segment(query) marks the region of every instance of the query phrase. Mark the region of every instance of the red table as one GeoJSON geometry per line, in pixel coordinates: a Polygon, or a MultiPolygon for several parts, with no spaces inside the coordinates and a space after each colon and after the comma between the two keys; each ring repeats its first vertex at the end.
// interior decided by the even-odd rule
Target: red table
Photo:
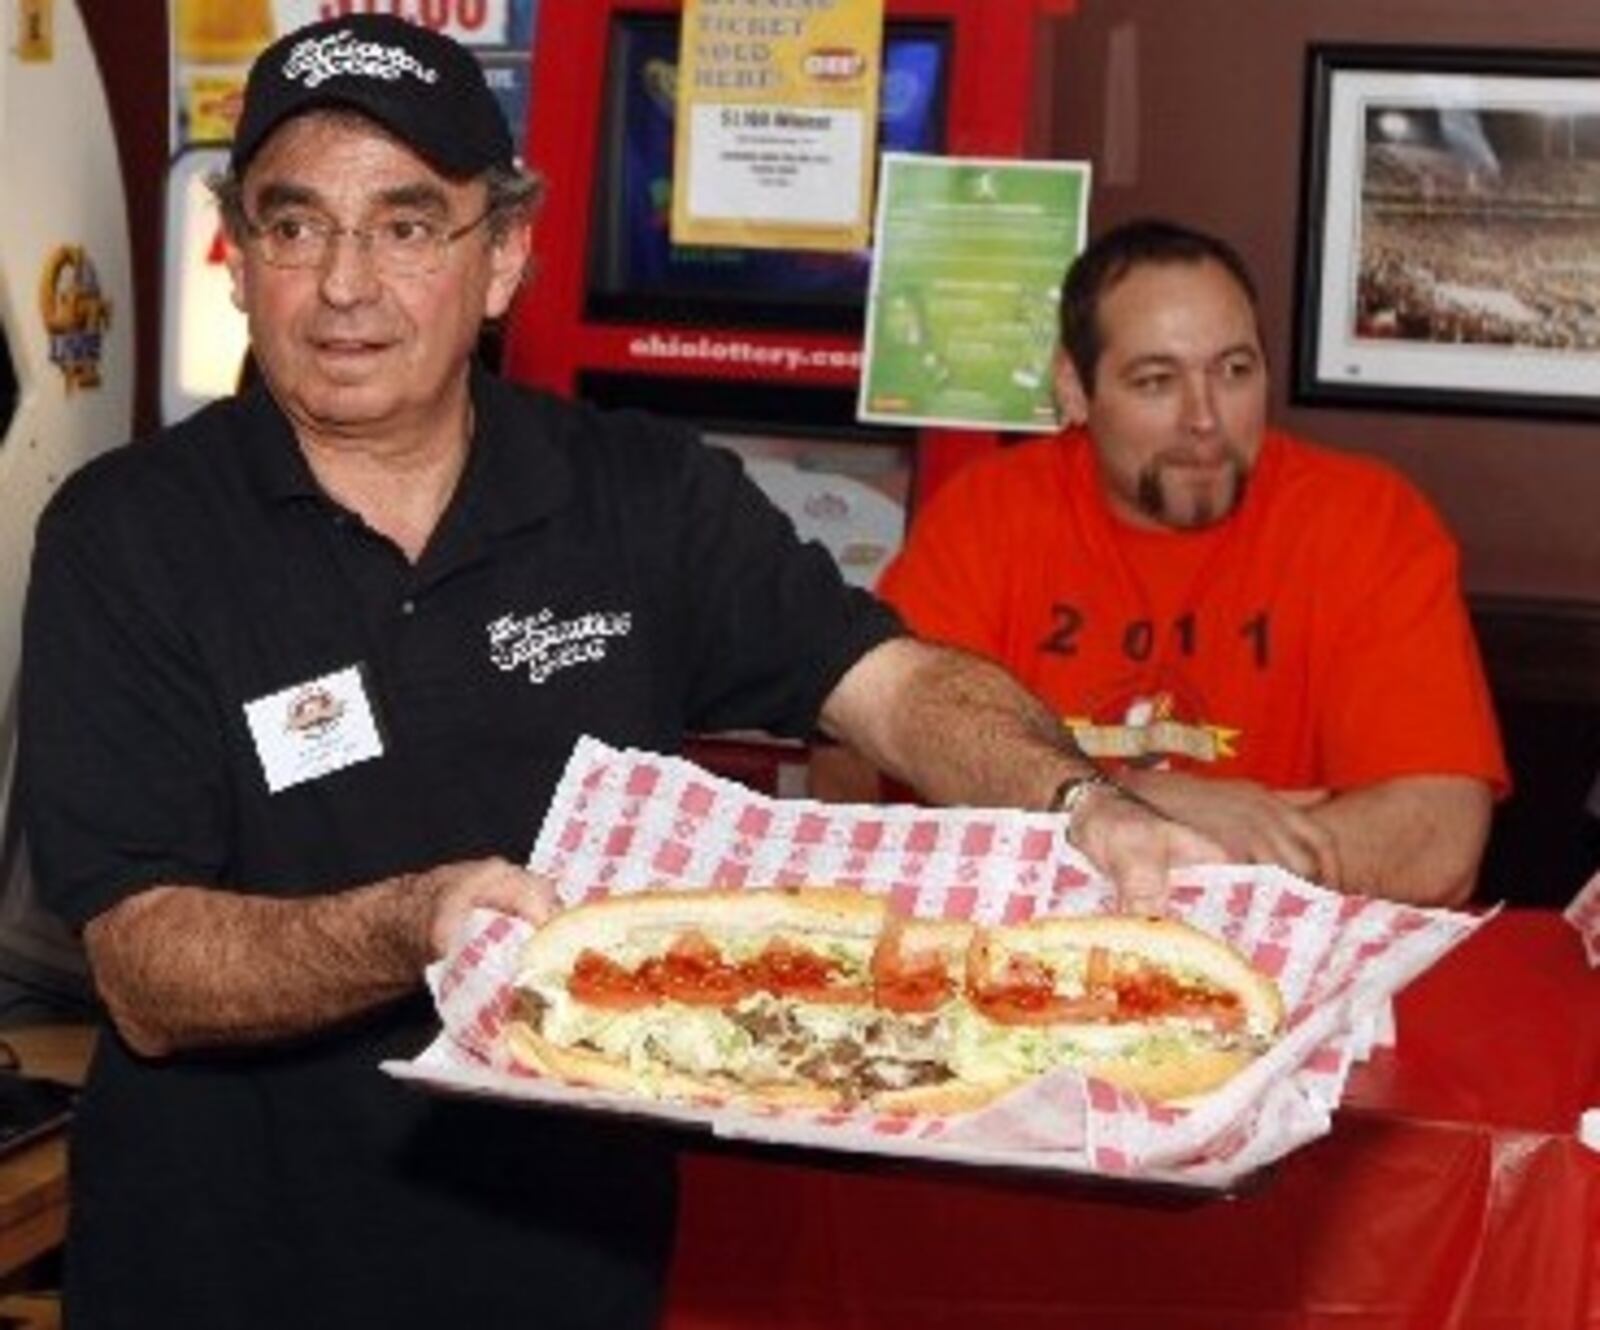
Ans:
{"type": "Polygon", "coordinates": [[[1242,1197],[1193,1200],[1077,1184],[987,1177],[967,1171],[838,1166],[821,1157],[800,1164],[704,1153],[686,1159],[683,1212],[665,1325],[670,1330],[753,1326],[829,1330],[1039,1330],[1081,1326],[1105,1330],[1600,1330],[1600,1159],[1573,1135],[1582,1108],[1600,1105],[1600,973],[1587,969],[1576,932],[1552,912],[1512,911],[1493,920],[1399,997],[1399,1050],[1382,1052],[1357,1072],[1331,1134],[1288,1157],[1242,1197]]]}

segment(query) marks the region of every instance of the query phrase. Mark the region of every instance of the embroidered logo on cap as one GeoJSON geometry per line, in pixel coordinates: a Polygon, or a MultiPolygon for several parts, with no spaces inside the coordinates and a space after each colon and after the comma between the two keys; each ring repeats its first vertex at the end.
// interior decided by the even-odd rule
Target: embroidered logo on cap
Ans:
{"type": "Polygon", "coordinates": [[[329,79],[341,75],[374,78],[394,82],[408,74],[427,84],[437,83],[438,71],[424,65],[403,47],[356,40],[348,28],[326,37],[305,39],[291,49],[281,71],[287,81],[302,81],[307,88],[316,88],[329,79]]]}

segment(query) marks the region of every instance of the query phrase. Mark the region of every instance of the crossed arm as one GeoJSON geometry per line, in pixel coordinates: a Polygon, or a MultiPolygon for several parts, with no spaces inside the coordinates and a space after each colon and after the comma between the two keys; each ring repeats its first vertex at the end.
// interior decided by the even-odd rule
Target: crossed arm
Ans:
{"type": "Polygon", "coordinates": [[[1124,777],[1132,788],[1171,816],[1182,819],[1217,840],[1232,861],[1276,863],[1300,875],[1340,890],[1430,906],[1458,905],[1471,896],[1488,831],[1492,797],[1485,781],[1450,775],[1418,775],[1393,778],[1335,794],[1322,791],[1277,792],[1251,781],[1219,779],[1166,772],[1135,772],[1124,777]]]}

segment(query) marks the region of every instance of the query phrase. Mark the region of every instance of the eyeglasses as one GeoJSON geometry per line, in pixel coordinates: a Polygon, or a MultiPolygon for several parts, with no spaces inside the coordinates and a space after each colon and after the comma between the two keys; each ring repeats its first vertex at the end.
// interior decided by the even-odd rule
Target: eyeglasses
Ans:
{"type": "Polygon", "coordinates": [[[441,222],[413,215],[397,216],[363,226],[339,226],[323,215],[286,211],[261,224],[246,218],[245,227],[264,263],[286,269],[320,269],[332,256],[337,238],[348,235],[366,251],[375,269],[383,275],[397,277],[423,275],[437,271],[443,264],[448,248],[483,224],[494,210],[488,209],[473,220],[455,229],[446,229],[441,222]]]}

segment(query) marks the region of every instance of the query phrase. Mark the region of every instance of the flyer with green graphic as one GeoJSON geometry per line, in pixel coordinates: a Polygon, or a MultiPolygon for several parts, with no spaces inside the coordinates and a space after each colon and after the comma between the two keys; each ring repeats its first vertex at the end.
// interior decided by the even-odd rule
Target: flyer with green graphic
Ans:
{"type": "Polygon", "coordinates": [[[1051,371],[1057,342],[1059,289],[1066,271],[1085,243],[1091,167],[1083,162],[956,158],[886,153],[883,162],[858,414],[862,421],[1048,431],[1058,426],[1051,371]]]}

